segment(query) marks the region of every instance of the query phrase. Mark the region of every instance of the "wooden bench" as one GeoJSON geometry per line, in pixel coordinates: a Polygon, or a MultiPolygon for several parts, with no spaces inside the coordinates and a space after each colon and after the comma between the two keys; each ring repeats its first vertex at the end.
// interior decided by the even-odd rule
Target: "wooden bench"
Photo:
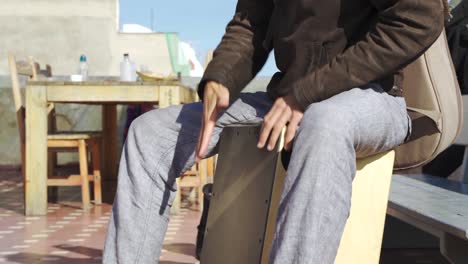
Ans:
{"type": "MultiPolygon", "coordinates": [[[[439,238],[441,253],[452,263],[459,264],[464,264],[468,263],[468,156],[468,148],[467,146],[465,153],[463,169],[464,175],[460,181],[455,181],[429,175],[419,174],[399,175],[397,174],[393,176],[388,207],[388,214],[431,234],[439,238]]],[[[458,145],[468,146],[468,112],[468,107],[464,107],[464,112],[465,120],[463,129],[456,143],[458,145]]],[[[468,96],[463,96],[464,106],[468,106],[468,96]]]]}

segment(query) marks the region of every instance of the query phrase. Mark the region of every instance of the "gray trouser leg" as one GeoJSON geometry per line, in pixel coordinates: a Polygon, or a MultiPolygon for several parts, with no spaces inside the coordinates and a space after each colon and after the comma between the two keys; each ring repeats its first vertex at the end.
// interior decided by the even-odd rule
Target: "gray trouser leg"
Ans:
{"type": "MultiPolygon", "coordinates": [[[[157,263],[168,223],[170,207],[175,197],[175,179],[191,167],[194,163],[194,153],[197,143],[201,123],[202,109],[201,103],[194,103],[181,106],[174,106],[149,112],[136,119],[131,125],[121,158],[118,179],[118,186],[108,230],[103,257],[103,263],[140,264],[157,263]]],[[[218,120],[209,148],[210,155],[214,154],[222,127],[233,124],[260,124],[263,117],[270,108],[272,103],[265,93],[255,94],[244,94],[229,107],[218,120]]]]}
{"type": "Polygon", "coordinates": [[[333,263],[350,209],[352,182],[356,169],[356,159],[389,150],[404,142],[409,130],[409,125],[404,98],[396,98],[382,92],[380,88],[372,89],[353,89],[319,103],[310,105],[305,113],[295,140],[279,208],[275,236],[270,257],[270,263],[280,264],[295,263],[302,264],[306,263],[321,264],[333,263]]]}
{"type": "MultiPolygon", "coordinates": [[[[390,149],[403,142],[408,130],[407,117],[404,100],[387,95],[376,89],[354,89],[317,104],[311,105],[306,112],[297,136],[280,207],[277,229],[271,259],[271,263],[332,263],[348,213],[352,179],[354,175],[356,155],[365,156],[390,149]]],[[[135,120],[130,129],[120,163],[118,188],[110,221],[104,252],[103,263],[156,263],[160,253],[169,218],[169,209],[175,196],[175,178],[193,165],[201,118],[202,108],[200,102],[152,111],[135,120]]],[[[272,105],[265,93],[251,94],[242,94],[219,119],[209,147],[210,156],[216,152],[216,145],[223,127],[238,124],[259,124],[272,105]]]]}

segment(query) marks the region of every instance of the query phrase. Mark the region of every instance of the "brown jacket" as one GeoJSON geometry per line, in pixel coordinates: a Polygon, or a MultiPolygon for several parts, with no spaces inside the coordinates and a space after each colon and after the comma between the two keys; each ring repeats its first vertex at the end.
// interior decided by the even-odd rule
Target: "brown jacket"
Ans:
{"type": "Polygon", "coordinates": [[[443,0],[238,0],[235,16],[228,25],[224,37],[214,53],[214,58],[208,66],[199,86],[199,93],[202,97],[204,84],[209,80],[216,81],[227,87],[230,91],[232,100],[236,98],[244,87],[252,80],[265,63],[271,50],[274,49],[276,63],[280,72],[274,75],[267,89],[272,99],[292,93],[304,109],[313,102],[321,101],[347,90],[373,82],[379,82],[387,92],[394,93],[400,89],[396,72],[423,53],[438,37],[444,25],[443,0]]]}

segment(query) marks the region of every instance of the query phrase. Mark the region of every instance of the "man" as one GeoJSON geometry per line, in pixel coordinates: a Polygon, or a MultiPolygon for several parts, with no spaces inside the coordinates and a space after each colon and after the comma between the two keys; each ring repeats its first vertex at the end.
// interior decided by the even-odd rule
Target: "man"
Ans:
{"type": "Polygon", "coordinates": [[[204,102],[166,108],[150,112],[137,119],[131,126],[120,165],[118,188],[104,252],[104,263],[157,263],[169,219],[169,209],[175,196],[175,179],[193,165],[195,161],[215,154],[219,136],[225,126],[237,124],[263,124],[257,147],[273,150],[282,129],[286,125],[285,149],[292,152],[279,209],[274,240],[269,263],[333,263],[349,211],[352,182],[356,168],[355,159],[389,150],[404,142],[410,132],[410,124],[404,100],[401,96],[401,77],[398,71],[425,51],[439,35],[443,26],[443,4],[440,0],[239,0],[235,14],[197,90],[204,102]],[[273,48],[275,52],[276,63],[281,72],[274,75],[266,93],[244,94],[239,93],[262,67],[273,48]]]}

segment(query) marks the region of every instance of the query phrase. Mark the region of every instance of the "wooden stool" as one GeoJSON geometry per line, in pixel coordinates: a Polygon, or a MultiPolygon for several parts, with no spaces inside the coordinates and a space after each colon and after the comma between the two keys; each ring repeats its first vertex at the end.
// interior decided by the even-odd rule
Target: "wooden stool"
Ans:
{"type": "MultiPolygon", "coordinates": [[[[82,206],[85,211],[91,207],[90,200],[89,182],[94,182],[94,200],[95,204],[102,204],[100,164],[101,133],[94,131],[56,131],[56,125],[54,105],[50,104],[48,108],[49,115],[48,120],[48,126],[49,132],[47,137],[48,159],[48,173],[47,186],[55,187],[60,186],[81,186],[82,200],[82,206]],[[55,175],[57,152],[78,152],[79,158],[79,175],[71,175],[59,176],[55,175]],[[88,169],[88,153],[91,152],[92,168],[91,174],[88,169]]],[[[27,61],[16,61],[15,55],[9,54],[9,62],[12,85],[12,92],[16,110],[21,150],[22,170],[25,190],[35,188],[25,176],[25,160],[26,134],[25,123],[26,113],[22,96],[20,84],[20,76],[24,76],[31,80],[39,80],[40,77],[52,77],[52,69],[48,64],[45,70],[41,70],[40,65],[31,58],[27,61]]]]}
{"type": "MultiPolygon", "coordinates": [[[[204,264],[225,263],[244,263],[248,264],[267,263],[275,225],[275,220],[285,174],[280,158],[279,151],[283,145],[278,146],[277,152],[269,152],[257,149],[256,145],[259,131],[259,127],[231,127],[225,129],[221,137],[219,155],[204,244],[200,262],[204,264]]],[[[351,213],[346,226],[335,263],[357,264],[370,263],[378,263],[379,259],[392,172],[394,156],[394,152],[389,152],[358,161],[358,171],[353,183],[353,189],[351,213]]]]}

